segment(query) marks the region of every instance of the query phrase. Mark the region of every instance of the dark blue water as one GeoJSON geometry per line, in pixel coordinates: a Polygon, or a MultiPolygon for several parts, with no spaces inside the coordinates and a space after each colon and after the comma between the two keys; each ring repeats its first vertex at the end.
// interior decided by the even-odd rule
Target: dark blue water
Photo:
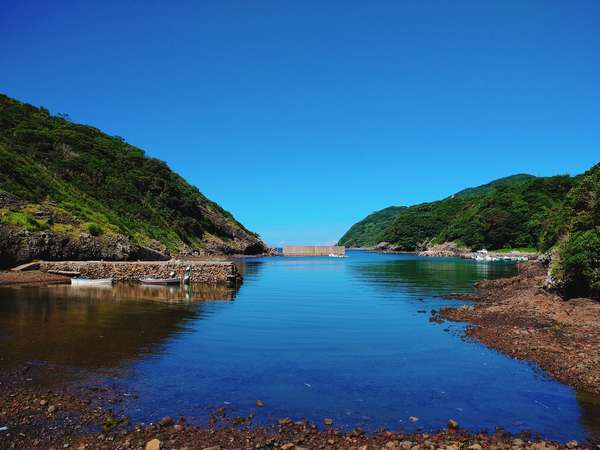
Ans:
{"type": "MultiPolygon", "coordinates": [[[[55,316],[70,310],[71,319],[61,319],[61,326],[72,321],[72,329],[92,330],[83,340],[88,351],[77,351],[73,342],[55,337],[70,359],[56,361],[31,344],[32,359],[78,365],[78,360],[86,360],[85,367],[119,367],[118,385],[129,393],[138,395],[125,405],[134,420],[154,421],[165,415],[180,415],[202,423],[216,406],[226,405],[230,415],[257,414],[256,422],[269,422],[279,417],[306,418],[320,422],[325,417],[332,417],[338,427],[360,426],[370,430],[383,426],[393,429],[443,429],[451,417],[470,430],[494,430],[498,425],[512,432],[533,430],[550,439],[583,439],[597,434],[600,414],[596,400],[552,380],[530,364],[510,359],[475,342],[466,342],[461,336],[462,324],[436,324],[429,321],[429,310],[462,303],[438,297],[448,292],[468,291],[476,280],[512,275],[516,269],[510,264],[485,264],[449,258],[421,258],[412,256],[349,252],[349,258],[270,258],[248,259],[243,262],[244,281],[238,292],[216,291],[201,298],[230,298],[234,300],[169,303],[124,300],[127,295],[113,293],[113,300],[99,300],[88,294],[74,294],[79,300],[74,303],[72,291],[48,289],[43,296],[55,316]],[[106,356],[98,334],[113,336],[116,343],[106,356]],[[254,404],[260,398],[267,406],[258,410],[254,404]],[[409,422],[409,415],[420,418],[416,423],[409,422]],[[89,348],[98,349],[95,359],[89,348]],[[100,309],[93,315],[88,308],[100,309]],[[103,320],[88,319],[99,315],[103,320]]],[[[42,337],[47,340],[62,334],[55,332],[42,337]]],[[[23,342],[20,355],[29,348],[23,342]]]]}

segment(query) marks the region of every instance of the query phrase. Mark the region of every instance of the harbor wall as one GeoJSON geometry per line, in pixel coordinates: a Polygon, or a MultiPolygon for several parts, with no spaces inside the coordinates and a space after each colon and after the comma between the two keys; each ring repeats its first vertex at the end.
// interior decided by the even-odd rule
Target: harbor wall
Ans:
{"type": "Polygon", "coordinates": [[[242,279],[237,267],[233,262],[225,261],[156,261],[148,262],[144,261],[128,262],[96,261],[40,261],[39,270],[46,272],[78,272],[82,278],[112,278],[118,281],[134,281],[144,277],[169,278],[171,272],[175,272],[177,277],[183,278],[187,266],[192,266],[191,283],[221,283],[234,281],[242,279]]]}
{"type": "Polygon", "coordinates": [[[285,246],[283,249],[283,256],[328,256],[329,254],[333,254],[341,256],[345,255],[345,246],[285,246]]]}

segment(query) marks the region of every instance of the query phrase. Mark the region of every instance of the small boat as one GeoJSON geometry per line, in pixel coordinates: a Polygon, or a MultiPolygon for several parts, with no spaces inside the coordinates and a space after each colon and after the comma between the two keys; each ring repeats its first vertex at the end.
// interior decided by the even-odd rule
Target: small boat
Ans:
{"type": "Polygon", "coordinates": [[[141,284],[156,285],[169,285],[180,284],[181,280],[177,277],[173,276],[176,274],[172,271],[169,278],[157,278],[149,277],[140,279],[141,284]]]}
{"type": "Polygon", "coordinates": [[[113,278],[101,278],[99,279],[75,277],[77,278],[71,278],[71,284],[77,286],[101,286],[112,285],[113,281],[113,278]]]}
{"type": "Polygon", "coordinates": [[[140,279],[141,284],[154,285],[174,285],[179,284],[183,281],[184,284],[189,284],[191,277],[191,266],[187,266],[185,274],[183,280],[177,277],[175,272],[171,272],[169,275],[169,278],[157,278],[149,277],[140,279]]]}
{"type": "Polygon", "coordinates": [[[329,257],[340,258],[344,258],[347,256],[343,255],[332,254],[334,253],[328,255],[329,257]]]}

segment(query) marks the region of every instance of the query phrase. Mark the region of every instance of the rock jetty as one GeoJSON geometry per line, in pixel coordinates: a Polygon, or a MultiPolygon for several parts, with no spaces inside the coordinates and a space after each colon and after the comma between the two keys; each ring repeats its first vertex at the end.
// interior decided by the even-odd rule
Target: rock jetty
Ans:
{"type": "Polygon", "coordinates": [[[39,270],[46,273],[50,272],[77,273],[82,277],[91,278],[112,278],[116,281],[134,281],[146,277],[169,278],[172,271],[176,273],[175,277],[183,278],[187,266],[192,266],[191,282],[196,283],[221,283],[239,280],[241,276],[236,265],[230,261],[197,261],[172,260],[168,261],[139,261],[133,262],[97,261],[40,261],[39,270]]]}

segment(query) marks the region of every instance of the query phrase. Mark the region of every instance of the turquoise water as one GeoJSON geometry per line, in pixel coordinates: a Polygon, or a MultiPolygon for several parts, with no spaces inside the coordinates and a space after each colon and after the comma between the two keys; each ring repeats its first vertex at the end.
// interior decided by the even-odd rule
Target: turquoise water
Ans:
{"type": "Polygon", "coordinates": [[[498,425],[513,433],[531,429],[550,439],[582,439],[598,435],[600,411],[594,399],[550,379],[530,364],[516,361],[461,337],[462,324],[429,322],[431,309],[464,303],[438,297],[449,292],[469,291],[476,280],[512,275],[516,269],[510,264],[485,264],[450,258],[425,258],[349,251],[349,258],[253,258],[241,262],[245,280],[238,290],[194,287],[192,292],[157,290],[142,293],[135,287],[99,291],[77,290],[67,286],[18,290],[0,289],[0,345],[4,363],[24,359],[96,369],[117,368],[115,383],[132,396],[125,406],[134,420],[153,421],[165,415],[182,416],[201,423],[215,407],[226,405],[230,415],[256,414],[255,422],[267,423],[279,417],[306,418],[320,422],[330,416],[338,427],[429,429],[443,428],[451,417],[467,429],[493,431],[498,425]],[[35,337],[24,337],[23,326],[40,330],[35,337]],[[266,408],[256,409],[257,398],[266,403],[266,408]],[[416,423],[409,422],[409,416],[419,417],[416,423]],[[44,347],[61,348],[54,353],[44,347]]]}

